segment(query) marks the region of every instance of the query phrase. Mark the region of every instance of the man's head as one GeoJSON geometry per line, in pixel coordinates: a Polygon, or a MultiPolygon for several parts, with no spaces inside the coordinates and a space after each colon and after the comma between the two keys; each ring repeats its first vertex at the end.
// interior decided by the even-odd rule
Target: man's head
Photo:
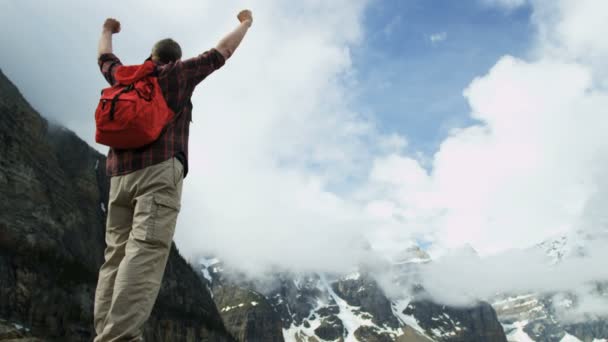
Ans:
{"type": "Polygon", "coordinates": [[[182,55],[182,53],[180,45],[172,39],[169,38],[158,41],[153,47],[151,56],[153,60],[164,63],[168,63],[176,61],[180,59],[182,55]]]}

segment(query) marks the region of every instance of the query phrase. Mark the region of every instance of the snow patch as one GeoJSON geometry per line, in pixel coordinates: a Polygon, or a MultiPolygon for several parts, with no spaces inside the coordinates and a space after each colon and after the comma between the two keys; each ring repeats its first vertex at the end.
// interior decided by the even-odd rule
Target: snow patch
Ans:
{"type": "Polygon", "coordinates": [[[211,284],[213,281],[212,277],[211,275],[207,269],[208,268],[203,268],[202,271],[204,278],[208,280],[211,284]]]}
{"type": "Polygon", "coordinates": [[[410,298],[406,298],[401,300],[395,301],[392,305],[393,314],[403,323],[408,326],[409,326],[415,330],[419,333],[426,337],[428,337],[425,331],[419,324],[416,318],[412,315],[407,315],[403,313],[409,304],[411,300],[410,298]]]}
{"type": "Polygon", "coordinates": [[[354,333],[360,326],[375,326],[375,324],[369,319],[364,318],[354,313],[354,310],[360,308],[351,306],[344,300],[337,295],[324,277],[321,277],[322,282],[329,294],[335,301],[339,308],[338,318],[342,321],[347,334],[344,342],[357,342],[354,333]]]}
{"type": "Polygon", "coordinates": [[[342,279],[346,280],[356,280],[360,279],[361,276],[359,272],[354,272],[350,274],[349,274],[342,279]]]}
{"type": "Polygon", "coordinates": [[[526,299],[530,298],[535,297],[535,294],[524,294],[526,295],[522,295],[514,297],[508,297],[504,299],[497,301],[496,301],[491,305],[495,306],[498,306],[507,305],[513,302],[517,302],[526,299]]]}
{"type": "Polygon", "coordinates": [[[566,334],[560,341],[561,342],[582,342],[582,341],[574,336],[571,335],[567,333],[566,334]]]}
{"type": "Polygon", "coordinates": [[[308,341],[308,337],[313,337],[318,340],[319,340],[314,331],[321,325],[322,318],[317,314],[315,312],[325,304],[319,301],[317,303],[317,307],[312,310],[308,318],[306,318],[302,323],[307,322],[309,326],[307,327],[303,324],[299,326],[296,325],[292,322],[291,326],[287,329],[283,329],[283,334],[285,342],[295,342],[308,341]]]}
{"type": "Polygon", "coordinates": [[[201,258],[200,260],[200,264],[204,266],[206,268],[208,268],[216,264],[220,263],[220,260],[216,258],[201,258]]]}
{"type": "MultiPolygon", "coordinates": [[[[211,267],[220,263],[220,260],[216,258],[201,258],[199,261],[200,265],[202,266],[201,270],[205,279],[212,283],[213,279],[210,272],[208,271],[212,268],[211,267]]],[[[217,267],[213,267],[213,272],[216,273],[220,271],[221,271],[221,269],[217,267]]]]}
{"type": "Polygon", "coordinates": [[[227,312],[232,310],[235,309],[244,307],[245,304],[243,303],[239,303],[238,305],[232,306],[228,306],[224,307],[219,311],[223,312],[227,312]]]}
{"type": "Polygon", "coordinates": [[[310,319],[305,320],[309,323],[309,327],[307,328],[303,326],[297,326],[293,323],[288,329],[283,329],[283,334],[285,342],[293,342],[308,341],[308,337],[316,337],[314,330],[318,328],[321,324],[321,318],[315,315],[310,319]]]}
{"type": "Polygon", "coordinates": [[[430,262],[430,259],[426,258],[413,258],[411,259],[410,259],[403,261],[394,262],[394,265],[398,265],[415,264],[421,264],[430,262]]]}
{"type": "Polygon", "coordinates": [[[530,338],[528,334],[523,330],[528,323],[528,321],[520,321],[512,324],[507,325],[503,325],[505,331],[510,331],[508,330],[514,329],[507,336],[507,341],[524,342],[536,342],[530,338]]]}

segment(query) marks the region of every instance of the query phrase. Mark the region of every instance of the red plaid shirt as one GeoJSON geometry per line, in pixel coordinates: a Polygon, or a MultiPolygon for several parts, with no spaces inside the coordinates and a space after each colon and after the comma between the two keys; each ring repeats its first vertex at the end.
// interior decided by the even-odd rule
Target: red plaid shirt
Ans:
{"type": "MultiPolygon", "coordinates": [[[[166,64],[157,63],[158,82],[168,106],[178,116],[165,129],[159,138],[154,142],[141,148],[124,150],[110,148],[106,164],[106,172],[110,177],[129,173],[164,161],[174,157],[178,158],[184,165],[184,178],[188,171],[188,149],[189,127],[192,115],[192,109],[191,96],[196,86],[211,73],[225,64],[225,58],[214,48],[202,54],[187,60],[174,62],[166,64]]],[[[100,55],[98,62],[103,75],[110,85],[115,84],[114,74],[117,66],[122,65],[121,61],[112,53],[100,55]]]]}

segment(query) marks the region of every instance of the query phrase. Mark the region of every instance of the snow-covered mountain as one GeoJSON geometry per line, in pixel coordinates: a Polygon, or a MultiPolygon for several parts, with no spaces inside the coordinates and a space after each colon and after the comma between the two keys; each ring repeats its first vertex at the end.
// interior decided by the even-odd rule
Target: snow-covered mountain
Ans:
{"type": "Polygon", "coordinates": [[[589,317],[583,322],[568,322],[557,312],[561,308],[568,308],[575,303],[577,297],[567,294],[537,294],[532,293],[515,296],[508,296],[492,303],[504,328],[506,334],[509,341],[518,342],[527,342],[531,341],[540,342],[572,342],[576,341],[591,342],[608,342],[608,322],[607,318],[589,317]]]}
{"type": "MultiPolygon", "coordinates": [[[[552,293],[533,293],[503,294],[493,299],[492,304],[498,315],[509,341],[520,342],[534,341],[539,342],[608,342],[608,317],[586,316],[584,320],[572,320],[567,318],[567,313],[577,308],[580,298],[576,293],[562,292],[552,293]]],[[[595,241],[597,236],[589,236],[585,234],[578,233],[568,236],[562,236],[542,242],[533,248],[542,250],[553,265],[557,265],[569,258],[584,256],[587,252],[586,247],[589,241],[595,241]]],[[[596,295],[608,297],[608,283],[591,284],[596,295]]]]}
{"type": "MultiPolygon", "coordinates": [[[[608,342],[608,319],[600,317],[587,317],[576,322],[565,318],[564,313],[577,307],[580,300],[575,293],[503,293],[487,300],[492,304],[480,302],[468,307],[453,307],[434,302],[421,285],[420,270],[433,263],[429,255],[418,247],[410,246],[381,267],[391,268],[390,286],[408,295],[387,294],[372,273],[365,271],[365,267],[346,275],[316,274],[298,274],[287,272],[277,272],[261,279],[248,279],[245,275],[229,270],[216,258],[202,258],[200,264],[200,275],[206,280],[228,329],[241,341],[256,341],[256,336],[267,336],[266,341],[451,341],[473,342],[477,341],[544,342],[608,342]]],[[[548,240],[533,248],[547,256],[549,265],[557,265],[567,259],[586,255],[586,240],[575,235],[548,240]]],[[[595,289],[599,295],[608,296],[608,283],[597,283],[595,289]]]]}
{"type": "MultiPolygon", "coordinates": [[[[359,271],[343,276],[324,274],[297,274],[282,272],[270,275],[263,280],[252,280],[235,272],[226,271],[220,260],[213,258],[203,258],[200,263],[200,274],[208,282],[219,310],[229,331],[240,341],[258,341],[256,336],[265,336],[264,341],[401,341],[424,342],[441,341],[478,342],[487,341],[506,342],[506,337],[493,309],[489,304],[481,302],[471,307],[461,308],[445,306],[427,299],[422,288],[413,289],[408,297],[394,298],[389,297],[375,279],[367,272],[359,271]]],[[[421,249],[409,248],[393,264],[405,272],[409,268],[431,260],[421,249]]]]}

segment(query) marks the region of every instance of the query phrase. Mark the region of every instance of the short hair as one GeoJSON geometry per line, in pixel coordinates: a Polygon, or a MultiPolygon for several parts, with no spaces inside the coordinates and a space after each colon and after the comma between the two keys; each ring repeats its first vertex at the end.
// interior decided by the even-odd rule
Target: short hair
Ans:
{"type": "Polygon", "coordinates": [[[174,62],[180,59],[182,55],[181,47],[177,42],[170,38],[166,38],[157,42],[154,46],[152,50],[152,56],[162,63],[167,63],[174,62]]]}

